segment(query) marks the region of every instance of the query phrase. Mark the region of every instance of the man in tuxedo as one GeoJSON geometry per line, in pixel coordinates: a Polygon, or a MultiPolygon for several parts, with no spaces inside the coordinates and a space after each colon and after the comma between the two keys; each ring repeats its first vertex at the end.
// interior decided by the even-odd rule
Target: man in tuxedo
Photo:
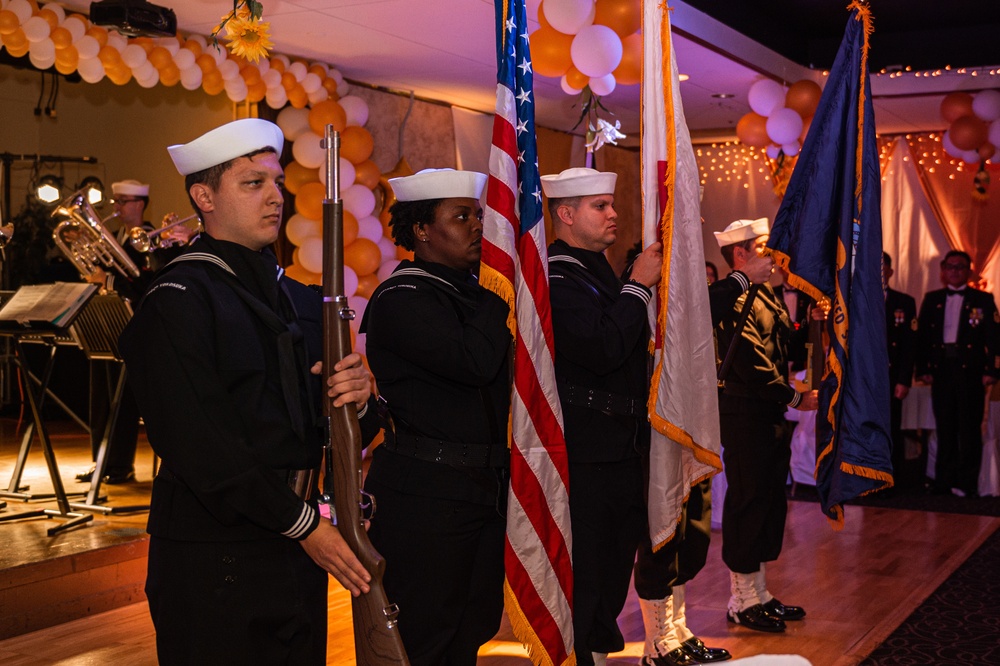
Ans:
{"type": "Polygon", "coordinates": [[[901,489],[906,485],[905,462],[905,444],[901,432],[902,402],[908,395],[912,382],[917,333],[916,305],[913,297],[888,287],[889,279],[893,275],[892,260],[888,253],[883,252],[883,277],[886,288],[885,303],[887,341],[891,395],[890,405],[892,448],[892,459],[895,487],[901,489]]]}
{"type": "Polygon", "coordinates": [[[982,449],[981,423],[984,415],[985,387],[994,384],[1000,376],[1000,320],[992,294],[968,286],[971,270],[971,257],[963,251],[953,250],[947,253],[941,263],[942,276],[946,287],[926,294],[919,312],[916,374],[932,387],[932,400],[938,439],[935,476],[935,487],[960,496],[974,496],[977,491],[982,449]]]}

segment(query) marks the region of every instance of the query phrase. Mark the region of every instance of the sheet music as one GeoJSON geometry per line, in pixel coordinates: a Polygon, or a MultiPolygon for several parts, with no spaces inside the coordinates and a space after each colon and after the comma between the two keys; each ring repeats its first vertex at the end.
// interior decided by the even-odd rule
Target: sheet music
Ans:
{"type": "Polygon", "coordinates": [[[0,310],[0,321],[13,321],[23,325],[29,325],[33,322],[44,322],[56,327],[65,327],[82,306],[97,289],[97,285],[86,283],[61,283],[25,286],[18,289],[12,298],[0,310]]]}

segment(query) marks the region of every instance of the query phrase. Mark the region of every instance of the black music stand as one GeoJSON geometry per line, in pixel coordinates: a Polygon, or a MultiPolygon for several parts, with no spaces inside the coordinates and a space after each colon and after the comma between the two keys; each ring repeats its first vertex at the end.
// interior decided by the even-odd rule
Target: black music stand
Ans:
{"type": "Polygon", "coordinates": [[[125,386],[126,370],[118,348],[118,339],[132,315],[130,305],[114,292],[93,297],[74,322],[72,329],[73,335],[90,361],[111,361],[119,364],[119,373],[111,403],[110,412],[99,448],[89,490],[84,501],[70,503],[71,508],[108,514],[149,510],[149,505],[111,506],[100,504],[108,499],[99,495],[107,463],[107,451],[111,435],[117,422],[121,398],[125,386]]]}
{"type": "MultiPolygon", "coordinates": [[[[24,348],[24,338],[47,338],[66,333],[84,306],[94,295],[97,289],[96,285],[57,284],[53,285],[38,285],[21,288],[0,312],[0,334],[12,337],[15,350],[14,360],[23,373],[25,391],[32,413],[35,429],[40,440],[57,502],[58,509],[39,509],[0,516],[0,523],[36,517],[52,517],[66,519],[65,523],[49,528],[46,533],[50,536],[93,520],[93,515],[72,512],[58,468],[53,448],[42,415],[42,408],[51,375],[56,346],[53,342],[37,391],[29,378],[29,368],[24,348]]],[[[26,457],[27,451],[21,453],[26,457]]]]}

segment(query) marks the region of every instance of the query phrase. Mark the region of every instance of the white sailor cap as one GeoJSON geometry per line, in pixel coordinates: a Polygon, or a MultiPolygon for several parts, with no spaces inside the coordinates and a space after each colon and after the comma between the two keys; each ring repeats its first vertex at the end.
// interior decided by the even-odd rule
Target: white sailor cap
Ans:
{"type": "Polygon", "coordinates": [[[556,175],[549,175],[541,176],[541,183],[544,194],[550,198],[562,198],[608,194],[614,194],[618,174],[610,172],[602,172],[589,168],[569,168],[556,175]]]}
{"type": "Polygon", "coordinates": [[[460,171],[449,168],[445,169],[426,169],[410,176],[388,179],[397,200],[403,202],[453,198],[468,198],[479,199],[487,181],[487,176],[482,173],[470,171],[460,171]]]}
{"type": "Polygon", "coordinates": [[[275,124],[269,121],[257,118],[247,118],[230,122],[208,132],[188,143],[169,146],[167,149],[174,164],[180,174],[186,176],[226,162],[267,147],[273,148],[280,157],[284,143],[283,131],[275,124]]]}
{"type": "Polygon", "coordinates": [[[762,235],[769,234],[769,222],[768,218],[760,218],[755,220],[742,219],[735,221],[730,224],[721,232],[714,232],[714,235],[720,247],[729,245],[750,239],[754,239],[762,235]]]}
{"type": "Polygon", "coordinates": [[[128,179],[121,181],[111,183],[111,188],[113,195],[120,195],[140,197],[149,197],[149,185],[133,179],[128,179]]]}

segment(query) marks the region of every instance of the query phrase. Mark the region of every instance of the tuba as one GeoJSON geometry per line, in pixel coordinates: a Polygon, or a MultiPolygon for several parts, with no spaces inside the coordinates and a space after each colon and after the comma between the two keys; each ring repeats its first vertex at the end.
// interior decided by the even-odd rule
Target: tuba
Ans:
{"type": "Polygon", "coordinates": [[[88,199],[86,189],[81,189],[66,198],[53,211],[52,216],[66,218],[57,225],[53,232],[54,243],[73,264],[86,280],[101,268],[112,268],[127,278],[139,277],[140,270],[105,226],[106,222],[115,217],[117,212],[102,221],[88,199]]]}

